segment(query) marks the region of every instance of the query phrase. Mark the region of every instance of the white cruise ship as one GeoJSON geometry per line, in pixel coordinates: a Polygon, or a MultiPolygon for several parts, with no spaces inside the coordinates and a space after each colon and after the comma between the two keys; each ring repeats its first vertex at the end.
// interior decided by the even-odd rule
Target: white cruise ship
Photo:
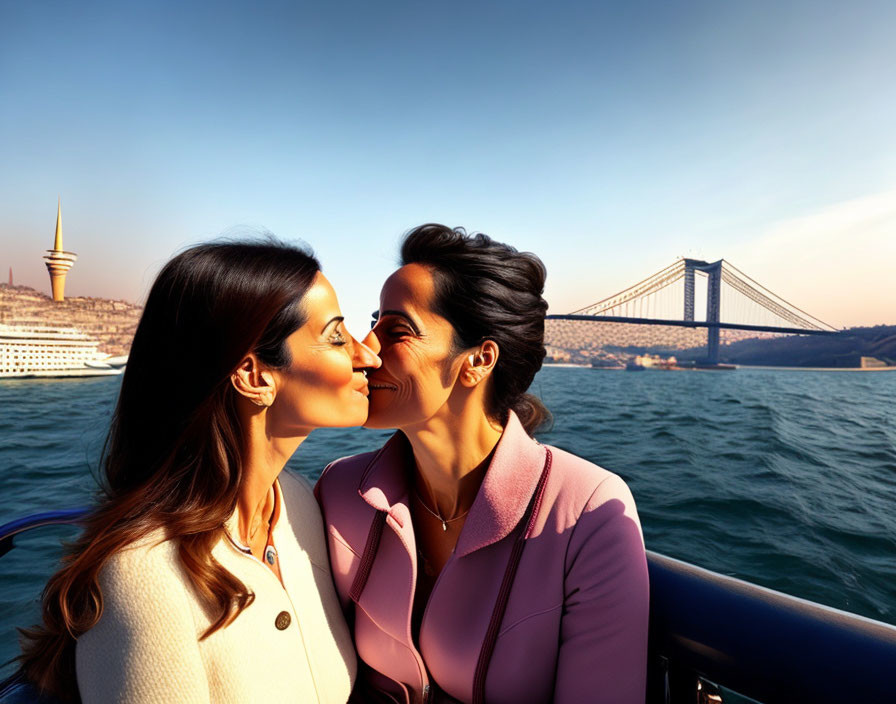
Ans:
{"type": "Polygon", "coordinates": [[[98,341],[74,328],[64,328],[10,325],[0,324],[0,378],[70,377],[114,375],[122,373],[127,357],[110,357],[98,351],[98,341]]]}

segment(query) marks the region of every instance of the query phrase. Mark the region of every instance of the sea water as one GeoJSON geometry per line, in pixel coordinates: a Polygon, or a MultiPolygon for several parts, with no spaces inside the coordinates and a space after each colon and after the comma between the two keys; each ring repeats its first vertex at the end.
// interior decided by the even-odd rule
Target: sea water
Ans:
{"type": "MultiPolygon", "coordinates": [[[[828,372],[749,370],[729,372],[626,372],[557,367],[541,370],[532,387],[554,414],[553,427],[537,437],[610,469],[626,479],[636,499],[648,549],[811,600],[896,624],[896,423],[893,419],[896,372],[828,372]]],[[[0,524],[31,513],[90,504],[96,490],[97,462],[120,383],[119,377],[56,381],[18,380],[0,381],[0,524]]],[[[76,528],[44,528],[16,539],[16,548],[0,560],[0,663],[17,654],[16,628],[37,621],[39,592],[58,561],[61,540],[73,538],[76,528]]],[[[315,431],[286,467],[313,480],[330,460],[380,446],[389,432],[344,429],[315,431]]],[[[0,675],[10,674],[12,667],[3,665],[0,675]]]]}

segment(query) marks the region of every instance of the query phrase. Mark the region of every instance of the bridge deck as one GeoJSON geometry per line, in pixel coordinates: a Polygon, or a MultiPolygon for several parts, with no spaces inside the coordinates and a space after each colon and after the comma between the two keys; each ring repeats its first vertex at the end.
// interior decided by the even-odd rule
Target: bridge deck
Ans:
{"type": "Polygon", "coordinates": [[[624,323],[673,326],[697,328],[742,330],[762,332],[770,332],[786,334],[817,335],[838,335],[841,331],[829,330],[777,327],[744,324],[683,320],[674,320],[613,316],[568,314],[550,314],[545,317],[550,320],[567,320],[624,323]]]}

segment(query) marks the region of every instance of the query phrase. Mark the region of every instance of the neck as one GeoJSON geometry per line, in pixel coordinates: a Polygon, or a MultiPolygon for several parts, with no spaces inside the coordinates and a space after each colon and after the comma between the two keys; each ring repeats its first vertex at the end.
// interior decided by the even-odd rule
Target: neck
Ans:
{"type": "Polygon", "coordinates": [[[438,414],[417,428],[402,429],[413,449],[416,466],[416,482],[421,498],[443,518],[448,519],[455,517],[469,510],[479,489],[493,451],[501,436],[503,429],[488,419],[480,404],[459,413],[438,414]]]}
{"type": "Polygon", "coordinates": [[[265,411],[243,419],[246,430],[242,459],[243,467],[243,474],[237,500],[238,524],[239,537],[248,544],[259,528],[270,516],[273,506],[273,485],[288,460],[307,436],[280,438],[269,435],[266,428],[265,411]]]}

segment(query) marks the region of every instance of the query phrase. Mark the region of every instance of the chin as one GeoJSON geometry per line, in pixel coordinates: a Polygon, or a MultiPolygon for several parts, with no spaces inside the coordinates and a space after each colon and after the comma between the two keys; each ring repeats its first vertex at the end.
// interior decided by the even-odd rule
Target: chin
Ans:
{"type": "Polygon", "coordinates": [[[368,416],[366,420],[362,426],[369,429],[381,429],[383,426],[378,421],[375,417],[368,416]]]}
{"type": "Polygon", "coordinates": [[[383,414],[378,414],[370,413],[362,426],[369,429],[393,429],[398,427],[383,414]]]}
{"type": "Polygon", "coordinates": [[[364,425],[369,417],[366,406],[364,409],[357,412],[349,413],[345,414],[341,427],[356,427],[364,425]]]}

